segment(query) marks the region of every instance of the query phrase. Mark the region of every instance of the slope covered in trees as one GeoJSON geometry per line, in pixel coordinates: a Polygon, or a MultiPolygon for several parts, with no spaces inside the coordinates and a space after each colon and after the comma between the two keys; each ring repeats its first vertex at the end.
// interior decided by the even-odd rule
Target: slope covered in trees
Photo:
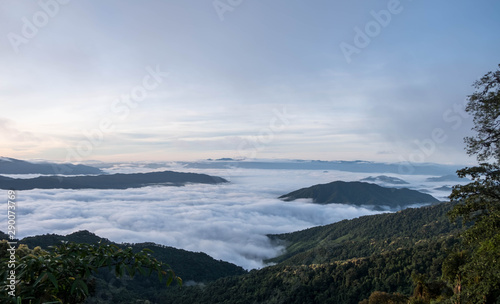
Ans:
{"type": "Polygon", "coordinates": [[[382,253],[413,245],[419,242],[429,241],[439,237],[445,237],[457,234],[462,226],[450,222],[447,216],[453,205],[449,203],[441,203],[441,204],[419,208],[410,208],[394,213],[388,213],[371,216],[364,216],[351,220],[347,220],[324,226],[315,227],[301,231],[278,235],[270,235],[271,239],[277,243],[286,245],[286,253],[270,261],[272,262],[283,262],[287,264],[305,264],[322,263],[368,256],[377,253],[382,253]]]}
{"type": "MultiPolygon", "coordinates": [[[[444,203],[433,206],[404,210],[396,213],[367,216],[292,233],[270,236],[277,242],[286,242],[288,251],[284,255],[273,260],[277,265],[267,267],[260,270],[254,270],[245,275],[220,279],[202,288],[194,287],[173,288],[162,291],[167,303],[257,303],[356,303],[369,297],[372,292],[377,290],[390,293],[398,292],[407,295],[411,295],[415,287],[415,277],[424,276],[431,281],[438,281],[442,275],[442,263],[458,241],[457,235],[461,230],[461,226],[451,223],[446,217],[446,213],[452,208],[452,204],[444,203]]],[[[443,288],[440,292],[450,292],[449,288],[443,288]]]]}

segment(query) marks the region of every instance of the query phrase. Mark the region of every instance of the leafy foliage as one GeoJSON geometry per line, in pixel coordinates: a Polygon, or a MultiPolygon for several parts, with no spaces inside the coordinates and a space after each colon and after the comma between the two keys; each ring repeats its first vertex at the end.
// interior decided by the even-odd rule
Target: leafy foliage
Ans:
{"type": "MultiPolygon", "coordinates": [[[[181,279],[171,270],[169,266],[151,257],[149,251],[145,250],[139,253],[134,253],[131,248],[123,249],[111,244],[100,244],[96,245],[69,243],[63,243],[49,251],[45,251],[38,247],[31,251],[26,245],[20,245],[16,251],[16,260],[17,264],[15,268],[16,276],[16,295],[18,299],[22,299],[22,303],[44,303],[50,301],[54,303],[81,303],[91,294],[94,283],[92,274],[96,273],[102,268],[113,270],[116,276],[121,277],[126,275],[133,276],[137,273],[149,276],[153,271],[157,273],[159,281],[165,279],[167,287],[174,281],[181,285],[181,279]]],[[[1,251],[4,255],[0,256],[0,262],[2,266],[0,272],[0,277],[4,283],[9,275],[7,249],[9,245],[6,241],[1,241],[1,251]]],[[[15,302],[15,298],[3,293],[0,297],[5,304],[9,301],[15,302]]]]}
{"type": "MultiPolygon", "coordinates": [[[[182,285],[204,284],[220,278],[235,275],[239,275],[247,273],[243,268],[227,262],[216,260],[204,253],[197,253],[151,243],[129,244],[117,244],[96,235],[88,231],[79,231],[65,236],[50,234],[28,237],[18,241],[23,249],[27,245],[32,248],[38,246],[47,251],[63,242],[93,244],[91,245],[106,244],[113,245],[124,250],[130,247],[134,253],[139,253],[145,249],[151,257],[159,261],[166,262],[173,268],[178,276],[182,277],[186,284],[182,285]]],[[[92,274],[89,287],[91,293],[84,303],[136,303],[147,300],[154,301],[160,291],[164,289],[165,284],[160,282],[154,275],[150,276],[137,275],[132,278],[128,276],[117,277],[112,269],[105,267],[92,274]]],[[[0,239],[7,239],[9,236],[0,232],[0,239]]],[[[181,288],[172,286],[168,289],[181,288]]],[[[162,303],[162,298],[156,302],[162,303]]]]}
{"type": "Polygon", "coordinates": [[[454,220],[460,217],[466,222],[472,222],[475,224],[464,233],[465,240],[469,243],[478,243],[490,239],[499,233],[500,225],[500,170],[497,165],[483,164],[481,166],[459,170],[458,175],[463,176],[470,175],[474,181],[466,185],[461,185],[455,186],[450,198],[453,201],[459,202],[450,213],[451,219],[454,220]]]}

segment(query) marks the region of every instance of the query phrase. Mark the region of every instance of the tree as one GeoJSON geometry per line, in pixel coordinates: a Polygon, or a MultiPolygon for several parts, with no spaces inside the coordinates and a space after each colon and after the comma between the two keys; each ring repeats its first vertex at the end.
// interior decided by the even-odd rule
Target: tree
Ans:
{"type": "Polygon", "coordinates": [[[453,291],[454,295],[451,299],[458,303],[461,303],[462,285],[462,279],[465,274],[461,266],[465,265],[470,258],[469,253],[466,251],[452,252],[445,260],[442,265],[442,277],[444,280],[453,284],[453,291]]]}
{"type": "Polygon", "coordinates": [[[387,292],[374,291],[369,297],[369,298],[358,303],[361,304],[404,304],[408,303],[408,299],[407,297],[397,293],[393,294],[385,293],[387,292]]]}
{"type": "Polygon", "coordinates": [[[6,255],[10,245],[3,240],[0,244],[1,253],[6,253],[0,257],[0,279],[6,283],[12,269],[8,264],[15,259],[15,297],[4,293],[0,294],[0,302],[5,303],[62,303],[83,303],[92,292],[93,282],[92,276],[102,268],[107,267],[119,277],[126,275],[133,276],[138,272],[144,275],[150,275],[154,270],[157,274],[160,281],[166,278],[166,286],[170,285],[174,280],[181,284],[181,279],[176,276],[169,266],[153,258],[149,254],[150,250],[145,249],[138,253],[133,253],[131,248],[122,249],[114,245],[101,243],[94,245],[70,243],[66,243],[53,247],[51,251],[44,251],[38,247],[33,250],[29,250],[26,245],[20,245],[16,250],[14,259],[6,255]]]}
{"type": "Polygon", "coordinates": [[[462,287],[454,290],[462,291],[464,297],[454,297],[468,302],[481,303],[488,303],[500,300],[500,153],[500,70],[488,73],[473,85],[477,91],[469,97],[469,102],[465,110],[473,117],[474,125],[473,129],[477,134],[473,137],[465,137],[467,154],[475,155],[480,163],[479,166],[465,168],[456,172],[460,177],[471,176],[472,182],[468,184],[455,186],[449,198],[457,204],[450,213],[451,220],[460,219],[470,227],[463,233],[464,246],[470,253],[469,259],[462,261],[458,267],[452,270],[457,261],[452,261],[458,257],[451,257],[443,270],[446,274],[448,280],[454,277],[453,285],[462,287]]]}
{"type": "Polygon", "coordinates": [[[500,63],[498,71],[488,73],[479,80],[474,83],[474,87],[478,90],[470,96],[466,111],[473,115],[474,126],[473,128],[478,134],[474,137],[466,137],[465,141],[467,145],[467,151],[469,155],[477,155],[478,161],[487,161],[492,157],[496,159],[497,165],[500,158],[500,96],[499,92],[500,86],[500,63]]]}

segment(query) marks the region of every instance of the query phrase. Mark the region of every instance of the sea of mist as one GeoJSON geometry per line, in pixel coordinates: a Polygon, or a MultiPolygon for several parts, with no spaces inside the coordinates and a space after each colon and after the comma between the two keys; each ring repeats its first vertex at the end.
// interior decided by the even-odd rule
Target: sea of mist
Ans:
{"type": "MultiPolygon", "coordinates": [[[[130,243],[151,242],[197,252],[204,252],[215,258],[233,263],[248,269],[265,267],[265,260],[276,256],[283,252],[284,248],[271,243],[266,235],[295,231],[379,212],[364,208],[345,205],[317,205],[306,199],[289,202],[280,201],[279,196],[303,187],[339,180],[354,181],[374,174],[344,172],[340,171],[297,170],[229,169],[187,169],[176,165],[172,167],[158,168],[154,171],[171,170],[211,174],[226,178],[231,183],[214,185],[191,184],[181,187],[155,186],[122,190],[65,190],[61,189],[18,191],[17,196],[17,221],[18,237],[52,233],[65,235],[79,230],[88,230],[112,241],[130,243]]],[[[433,190],[439,186],[450,183],[425,183],[426,176],[397,176],[411,183],[407,187],[428,191],[440,200],[450,193],[433,190]]],[[[145,166],[130,164],[113,166],[105,169],[108,173],[128,173],[152,171],[145,166]]],[[[6,221],[0,221],[1,227],[6,227],[6,221]]]]}

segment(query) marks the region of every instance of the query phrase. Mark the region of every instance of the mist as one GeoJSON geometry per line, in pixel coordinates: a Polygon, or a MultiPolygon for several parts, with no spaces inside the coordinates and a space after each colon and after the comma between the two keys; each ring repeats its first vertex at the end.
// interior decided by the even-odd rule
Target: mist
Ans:
{"type": "MultiPolygon", "coordinates": [[[[229,184],[211,185],[190,184],[182,187],[153,186],[135,189],[117,190],[67,190],[63,189],[18,191],[17,196],[17,238],[49,233],[65,235],[80,230],[87,230],[118,243],[151,242],[197,252],[204,252],[216,259],[227,261],[249,269],[265,267],[265,260],[276,256],[283,252],[283,247],[272,244],[266,235],[296,231],[315,226],[328,224],[365,215],[381,213],[370,209],[337,204],[318,205],[307,199],[285,202],[276,197],[301,188],[337,180],[354,181],[367,176],[368,174],[334,171],[279,170],[235,169],[192,169],[188,171],[217,175],[230,180],[229,184]]],[[[108,169],[108,172],[144,172],[145,168],[137,167],[118,166],[108,169]]],[[[418,186],[417,181],[424,178],[416,176],[407,177],[418,186]]],[[[161,170],[173,168],[157,168],[161,170]]]]}

